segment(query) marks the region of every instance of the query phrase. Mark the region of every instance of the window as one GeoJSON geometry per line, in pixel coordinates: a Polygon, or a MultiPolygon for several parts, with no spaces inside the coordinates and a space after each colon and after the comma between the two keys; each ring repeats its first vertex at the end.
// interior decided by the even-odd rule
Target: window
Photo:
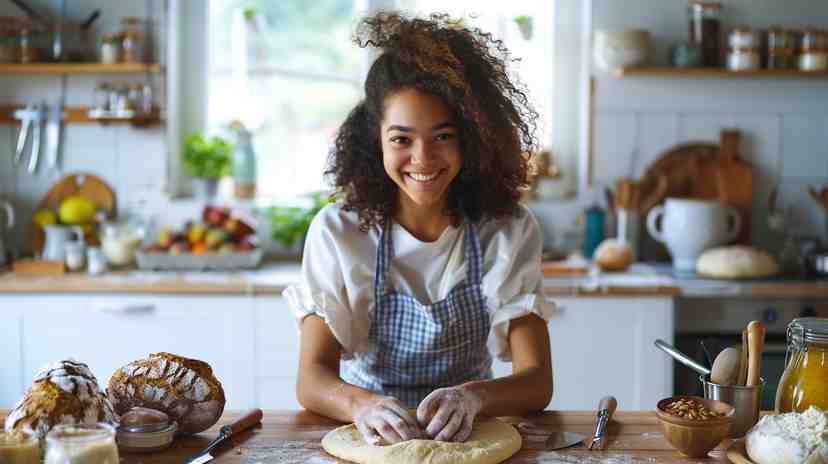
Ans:
{"type": "Polygon", "coordinates": [[[381,3],[410,13],[423,14],[438,10],[462,18],[466,24],[492,33],[502,40],[515,59],[513,70],[527,87],[540,116],[538,134],[543,145],[549,143],[548,126],[552,84],[550,66],[552,8],[547,0],[513,0],[509,2],[476,4],[474,0],[338,0],[315,0],[312,7],[302,0],[261,1],[245,0],[210,0],[207,125],[214,132],[237,118],[254,131],[254,144],[258,160],[258,195],[280,200],[327,187],[322,175],[333,136],[348,112],[362,97],[362,80],[372,54],[352,44],[351,37],[355,19],[367,13],[360,5],[381,3]]]}

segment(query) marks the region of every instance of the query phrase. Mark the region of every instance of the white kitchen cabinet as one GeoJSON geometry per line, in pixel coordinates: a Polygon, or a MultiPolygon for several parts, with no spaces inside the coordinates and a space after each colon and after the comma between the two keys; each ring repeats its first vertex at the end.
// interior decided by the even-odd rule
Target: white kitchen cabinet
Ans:
{"type": "Polygon", "coordinates": [[[656,337],[672,343],[673,337],[673,299],[666,297],[623,297],[613,298],[555,297],[549,299],[557,305],[556,314],[549,323],[553,368],[554,392],[550,410],[594,410],[602,396],[611,395],[617,397],[619,410],[651,410],[658,399],[673,395],[672,360],[652,345],[656,337]]]}
{"type": "Polygon", "coordinates": [[[227,399],[227,408],[236,409],[252,406],[253,349],[249,335],[253,329],[252,300],[248,297],[161,295],[89,294],[85,295],[29,295],[0,297],[0,312],[15,306],[23,313],[20,331],[19,376],[23,378],[22,388],[1,388],[0,407],[8,407],[21,396],[39,369],[48,363],[71,357],[88,364],[104,389],[114,370],[132,361],[145,357],[151,353],[164,351],[209,362],[223,386],[227,399]]]}
{"type": "MultiPolygon", "coordinates": [[[[21,346],[21,330],[23,322],[23,309],[14,305],[7,305],[0,303],[0,352],[0,409],[11,407],[20,396],[21,392],[24,388],[24,384],[21,366],[22,361],[21,346]]],[[[5,301],[1,297],[0,302],[5,301]]],[[[0,423],[0,429],[2,429],[2,423],[0,423]]]]}
{"type": "Polygon", "coordinates": [[[301,408],[296,398],[295,387],[298,371],[299,345],[299,335],[297,322],[284,297],[273,295],[254,297],[255,341],[255,373],[254,396],[259,407],[267,409],[297,409],[301,408]]]}

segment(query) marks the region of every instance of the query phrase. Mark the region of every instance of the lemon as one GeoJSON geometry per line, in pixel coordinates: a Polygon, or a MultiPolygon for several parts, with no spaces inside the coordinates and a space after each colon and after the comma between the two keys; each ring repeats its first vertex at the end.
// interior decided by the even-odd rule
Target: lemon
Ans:
{"type": "Polygon", "coordinates": [[[94,203],[85,197],[78,195],[72,195],[64,199],[60,204],[58,212],[59,218],[62,224],[79,225],[92,222],[96,212],[96,207],[94,203]]]}
{"type": "Polygon", "coordinates": [[[57,220],[57,216],[52,210],[46,209],[40,209],[34,214],[33,219],[34,222],[42,227],[46,225],[52,225],[56,224],[57,220]]]}

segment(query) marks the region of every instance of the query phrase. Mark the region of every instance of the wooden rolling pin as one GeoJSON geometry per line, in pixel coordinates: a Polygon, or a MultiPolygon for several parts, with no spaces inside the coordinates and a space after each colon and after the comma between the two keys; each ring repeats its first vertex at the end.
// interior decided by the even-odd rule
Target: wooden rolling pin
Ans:
{"type": "Polygon", "coordinates": [[[748,324],[747,330],[748,338],[748,371],[747,375],[746,386],[754,386],[759,384],[760,379],[761,361],[764,344],[764,340],[766,331],[764,325],[758,321],[753,321],[748,324]]]}

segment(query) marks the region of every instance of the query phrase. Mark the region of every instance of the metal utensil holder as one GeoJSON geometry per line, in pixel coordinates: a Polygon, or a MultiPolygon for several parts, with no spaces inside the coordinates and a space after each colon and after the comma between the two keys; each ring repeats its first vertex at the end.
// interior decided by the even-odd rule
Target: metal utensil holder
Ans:
{"type": "Polygon", "coordinates": [[[703,388],[705,399],[722,401],[733,406],[735,410],[733,417],[733,421],[728,437],[733,438],[743,437],[747,432],[759,419],[762,394],[766,381],[760,377],[760,383],[755,386],[745,386],[733,385],[727,386],[714,383],[709,381],[706,376],[700,375],[699,378],[703,388]]]}

